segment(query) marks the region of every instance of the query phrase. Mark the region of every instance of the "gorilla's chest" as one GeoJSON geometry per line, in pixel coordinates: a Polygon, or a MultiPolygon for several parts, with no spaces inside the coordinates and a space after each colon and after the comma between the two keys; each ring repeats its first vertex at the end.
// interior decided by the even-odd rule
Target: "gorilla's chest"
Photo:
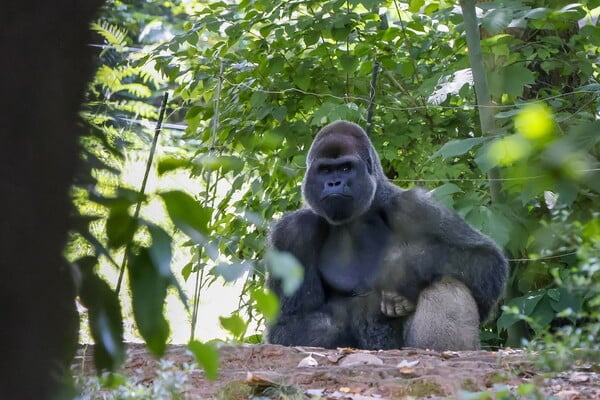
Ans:
{"type": "Polygon", "coordinates": [[[383,221],[378,219],[372,219],[349,226],[332,226],[319,254],[318,261],[318,267],[325,282],[334,289],[351,294],[358,294],[370,290],[377,279],[382,265],[390,235],[390,231],[383,221]]]}

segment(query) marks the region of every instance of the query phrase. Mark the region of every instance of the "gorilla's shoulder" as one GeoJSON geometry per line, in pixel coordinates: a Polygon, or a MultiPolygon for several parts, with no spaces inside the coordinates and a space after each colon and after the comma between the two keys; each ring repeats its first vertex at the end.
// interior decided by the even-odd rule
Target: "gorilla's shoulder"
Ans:
{"type": "Polygon", "coordinates": [[[321,217],[311,209],[308,207],[304,207],[297,210],[284,213],[280,219],[276,221],[276,225],[281,224],[287,224],[296,222],[311,223],[315,223],[319,220],[324,218],[321,217]]]}
{"type": "Polygon", "coordinates": [[[298,210],[286,213],[271,226],[269,234],[269,242],[279,250],[288,251],[293,251],[295,249],[301,249],[311,240],[315,239],[324,232],[327,225],[325,219],[321,217],[309,208],[303,208],[298,210]]]}
{"type": "Polygon", "coordinates": [[[407,190],[399,187],[387,180],[382,180],[378,182],[378,184],[374,201],[373,201],[376,205],[386,207],[394,207],[398,200],[399,196],[402,196],[407,190]]]}
{"type": "Polygon", "coordinates": [[[406,190],[401,189],[390,196],[388,207],[392,212],[392,221],[396,231],[413,238],[422,236],[435,237],[443,242],[465,248],[483,247],[499,252],[494,242],[488,237],[471,226],[453,210],[448,208],[433,198],[431,192],[419,187],[406,190]]]}

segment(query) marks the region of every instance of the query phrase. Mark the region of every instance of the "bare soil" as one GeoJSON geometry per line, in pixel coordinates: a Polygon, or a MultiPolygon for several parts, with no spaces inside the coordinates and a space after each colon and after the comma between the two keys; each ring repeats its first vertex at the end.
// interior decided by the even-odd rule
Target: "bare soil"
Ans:
{"type": "MultiPolygon", "coordinates": [[[[308,398],[364,400],[369,399],[436,398],[469,398],[469,393],[510,391],[518,398],[531,398],[519,395],[518,387],[528,383],[535,385],[542,398],[575,399],[600,399],[600,374],[592,366],[583,365],[571,371],[559,373],[543,373],[536,368],[524,352],[520,350],[449,352],[410,349],[383,351],[364,351],[349,349],[328,350],[319,348],[287,347],[272,345],[246,345],[237,347],[229,346],[220,348],[220,370],[218,380],[208,380],[200,367],[193,367],[189,373],[183,397],[191,399],[247,399],[253,395],[274,398],[308,398]]],[[[146,385],[151,385],[157,377],[158,361],[139,344],[129,344],[128,357],[123,373],[146,385]]],[[[73,366],[74,374],[93,375],[93,346],[81,347],[73,366]]],[[[177,369],[195,362],[185,346],[170,346],[164,357],[177,369]]]]}

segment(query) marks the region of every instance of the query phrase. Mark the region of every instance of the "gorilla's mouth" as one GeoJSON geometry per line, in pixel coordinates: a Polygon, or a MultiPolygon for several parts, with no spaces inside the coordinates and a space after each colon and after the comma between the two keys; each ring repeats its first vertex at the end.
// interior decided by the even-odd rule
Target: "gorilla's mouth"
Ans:
{"type": "Polygon", "coordinates": [[[325,212],[330,220],[335,221],[344,221],[350,219],[352,215],[354,207],[353,206],[353,197],[345,194],[338,193],[334,194],[329,194],[323,198],[322,203],[325,212]]]}
{"type": "Polygon", "coordinates": [[[333,194],[328,194],[322,197],[322,200],[331,200],[335,201],[342,200],[350,199],[353,197],[351,196],[346,194],[340,193],[331,193],[333,194]]]}

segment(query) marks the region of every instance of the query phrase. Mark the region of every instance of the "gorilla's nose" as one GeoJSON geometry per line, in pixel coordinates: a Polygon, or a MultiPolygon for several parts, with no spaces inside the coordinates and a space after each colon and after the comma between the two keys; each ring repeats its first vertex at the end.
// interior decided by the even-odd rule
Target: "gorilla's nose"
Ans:
{"type": "Polygon", "coordinates": [[[341,185],[342,183],[342,181],[341,180],[337,180],[335,181],[331,181],[327,182],[327,186],[330,187],[336,187],[341,185]]]}

